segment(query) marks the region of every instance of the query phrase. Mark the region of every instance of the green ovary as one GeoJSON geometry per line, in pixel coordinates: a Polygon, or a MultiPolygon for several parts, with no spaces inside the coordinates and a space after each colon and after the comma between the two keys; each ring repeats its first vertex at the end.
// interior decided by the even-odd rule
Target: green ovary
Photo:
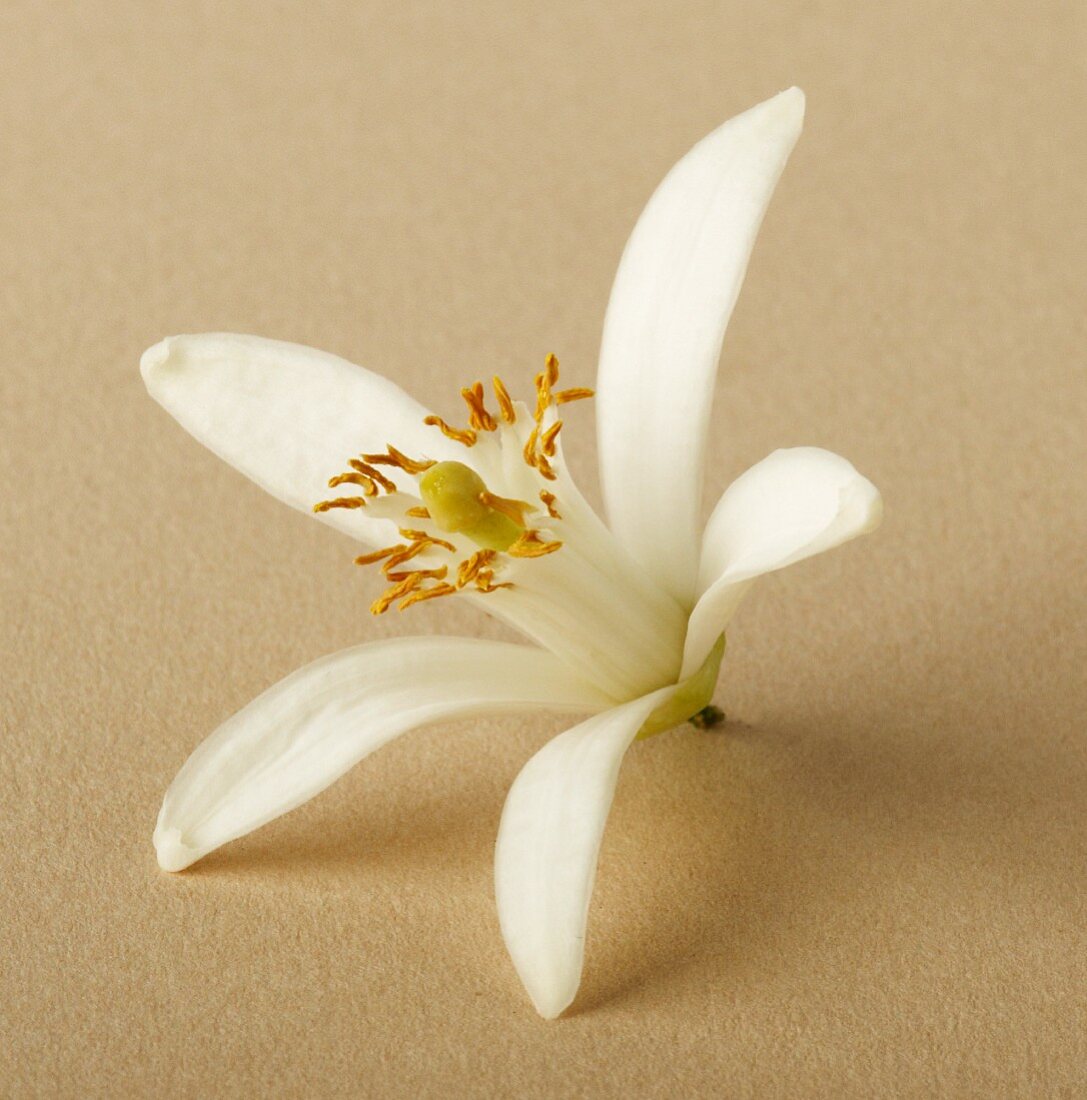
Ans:
{"type": "Polygon", "coordinates": [[[722,634],[700,668],[691,676],[679,684],[674,695],[651,714],[637,735],[639,739],[644,739],[672,728],[689,720],[705,708],[711,702],[726,646],[725,634],[722,634]]]}
{"type": "Polygon", "coordinates": [[[422,498],[435,524],[445,532],[464,534],[482,548],[505,552],[526,530],[510,517],[486,503],[487,488],[481,477],[467,465],[452,460],[436,464],[425,473],[419,483],[422,498]]]}

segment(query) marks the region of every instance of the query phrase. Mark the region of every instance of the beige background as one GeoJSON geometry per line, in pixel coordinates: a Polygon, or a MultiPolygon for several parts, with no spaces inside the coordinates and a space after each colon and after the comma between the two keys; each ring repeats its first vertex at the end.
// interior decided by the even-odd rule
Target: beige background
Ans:
{"type": "MultiPolygon", "coordinates": [[[[1085,902],[1087,854],[1087,521],[1084,342],[1087,15],[1081,4],[340,3],[6,3],[0,9],[0,423],[4,674],[2,678],[3,1092],[15,1096],[1069,1096],[1087,1093],[1085,902]],[[163,790],[189,751],[219,721],[296,665],[359,640],[415,630],[503,634],[451,600],[373,622],[365,611],[377,579],[351,567],[349,543],[270,500],[199,447],[144,395],[138,353],[165,333],[229,328],[315,344],[386,372],[449,415],[458,385],[494,368],[525,379],[554,350],[573,384],[590,384],[611,275],[636,214],[669,164],[722,119],[795,82],[809,93],[808,125],[768,217],[724,351],[709,491],[778,446],[812,442],[845,453],[885,491],[888,519],[878,535],[765,582],[737,619],[718,697],[734,721],[720,734],[673,733],[641,745],[628,757],[602,855],[583,989],[569,1018],[547,1025],[535,1017],[503,951],[492,901],[491,853],[504,793],[520,765],[561,723],[544,717],[438,726],[389,746],[316,801],[175,878],[157,872],[149,837],[163,790]]],[[[592,411],[579,409],[565,435],[576,466],[593,482],[592,411]]]]}

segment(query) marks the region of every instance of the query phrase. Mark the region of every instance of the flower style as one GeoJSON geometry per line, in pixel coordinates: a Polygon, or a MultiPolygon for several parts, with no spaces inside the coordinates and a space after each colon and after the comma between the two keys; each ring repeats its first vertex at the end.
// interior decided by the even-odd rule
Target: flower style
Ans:
{"type": "Polygon", "coordinates": [[[440,719],[539,707],[593,715],[550,741],[519,773],[504,807],[496,848],[496,896],[501,929],[516,968],[540,1015],[553,1019],[572,1002],[580,982],[588,910],[601,838],[623,755],[634,741],[707,712],[722,658],[726,625],[753,579],[870,531],[881,518],[880,494],[846,460],[814,446],[775,451],[727,488],[703,529],[700,523],[703,460],[720,345],[763,213],[802,125],[804,97],[795,87],[727,122],[691,150],[661,183],[638,222],[620,263],[604,325],[597,393],[600,470],[609,523],[605,524],[580,495],[562,457],[561,408],[593,391],[560,387],[558,361],[548,356],[528,406],[495,377],[493,401],[479,382],[463,390],[469,424],[461,429],[431,414],[391,382],[324,352],[243,335],[177,336],[147,350],[140,365],[149,392],[196,438],[275,496],[352,536],[368,549],[355,561],[381,567],[389,587],[370,609],[376,614],[447,596],[469,599],[531,639],[532,645],[430,636],[372,642],[320,659],[275,685],[220,727],[188,759],[166,794],[153,838],[161,867],[176,872],[311,798],[367,755],[403,732],[440,719]]]}

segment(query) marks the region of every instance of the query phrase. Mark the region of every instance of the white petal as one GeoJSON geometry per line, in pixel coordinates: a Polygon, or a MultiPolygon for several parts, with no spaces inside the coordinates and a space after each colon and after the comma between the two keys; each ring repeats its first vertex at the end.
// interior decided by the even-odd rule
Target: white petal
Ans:
{"type": "Polygon", "coordinates": [[[153,839],[161,866],[167,871],[179,871],[228,841],[240,837],[313,797],[367,755],[401,733],[439,719],[530,707],[595,711],[611,704],[598,690],[579,681],[552,655],[532,647],[457,638],[416,637],[374,642],[331,655],[302,668],[261,695],[204,741],[186,762],[166,794],[153,839]]]}
{"type": "Polygon", "coordinates": [[[684,676],[697,669],[724,628],[752,579],[836,546],[875,528],[883,515],[879,491],[844,458],[813,446],[778,450],[740,476],[723,494],[709,520],[704,537],[699,575],[700,597],[689,622],[684,661],[684,676]]]}
{"type": "Polygon", "coordinates": [[[674,596],[691,606],[696,569],[704,452],[721,344],[767,204],[802,127],[804,94],[794,87],[727,122],[693,148],[668,174],[641,215],[620,262],[605,321],[597,390],[597,408],[602,488],[612,529],[674,596]]]}
{"type": "Polygon", "coordinates": [[[496,849],[496,897],[502,933],[518,973],[538,1012],[548,1020],[557,1016],[572,1002],[580,982],[586,925],[601,839],[616,785],[622,757],[650,713],[675,689],[669,686],[600,714],[554,738],[527,763],[510,790],[502,816],[496,849]]]}
{"type": "MultiPolygon", "coordinates": [[[[280,500],[309,514],[315,502],[337,494],[327,490],[327,479],[345,470],[347,459],[364,451],[383,451],[388,442],[414,457],[452,458],[451,446],[437,431],[422,424],[428,411],[392,382],[333,355],[298,345],[235,333],[171,336],[145,351],[140,369],[149,393],[199,441],[280,500]]],[[[392,524],[369,518],[360,510],[331,510],[318,518],[364,541],[378,543],[388,538],[392,524]]],[[[388,475],[398,483],[405,475],[390,468],[388,475]]],[[[348,485],[339,495],[356,495],[348,485]]]]}

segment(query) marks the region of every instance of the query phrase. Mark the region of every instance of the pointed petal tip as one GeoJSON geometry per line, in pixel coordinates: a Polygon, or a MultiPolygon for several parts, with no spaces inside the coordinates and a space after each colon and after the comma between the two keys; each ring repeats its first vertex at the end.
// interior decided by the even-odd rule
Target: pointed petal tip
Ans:
{"type": "Polygon", "coordinates": [[[549,1022],[559,1019],[571,1002],[569,1000],[558,1006],[550,1005],[543,1005],[533,1002],[537,1012],[542,1019],[549,1022]]]}
{"type": "Polygon", "coordinates": [[[856,477],[840,490],[840,514],[846,522],[845,525],[854,531],[852,537],[858,537],[876,530],[882,523],[884,516],[884,504],[879,490],[873,483],[850,466],[856,477]]]}
{"type": "Polygon", "coordinates": [[[551,1021],[559,1018],[573,1002],[576,996],[580,982],[580,968],[572,981],[569,975],[554,973],[519,974],[535,1010],[542,1019],[551,1021]]]}
{"type": "Polygon", "coordinates": [[[802,129],[806,107],[806,98],[804,93],[798,86],[792,86],[752,108],[750,113],[762,115],[768,124],[785,133],[790,133],[794,142],[802,129]]]}
{"type": "Polygon", "coordinates": [[[170,346],[175,337],[167,337],[145,350],[140,359],[140,371],[145,384],[149,384],[154,373],[167,362],[170,356],[170,346]]]}
{"type": "Polygon", "coordinates": [[[159,865],[162,870],[173,873],[184,870],[200,858],[200,853],[186,844],[179,829],[175,827],[164,827],[160,825],[155,831],[153,839],[159,865]]]}
{"type": "Polygon", "coordinates": [[[882,496],[879,491],[871,482],[865,481],[865,488],[864,493],[865,497],[864,506],[867,512],[867,518],[859,534],[866,534],[875,530],[882,524],[884,517],[884,504],[882,496]]]}

